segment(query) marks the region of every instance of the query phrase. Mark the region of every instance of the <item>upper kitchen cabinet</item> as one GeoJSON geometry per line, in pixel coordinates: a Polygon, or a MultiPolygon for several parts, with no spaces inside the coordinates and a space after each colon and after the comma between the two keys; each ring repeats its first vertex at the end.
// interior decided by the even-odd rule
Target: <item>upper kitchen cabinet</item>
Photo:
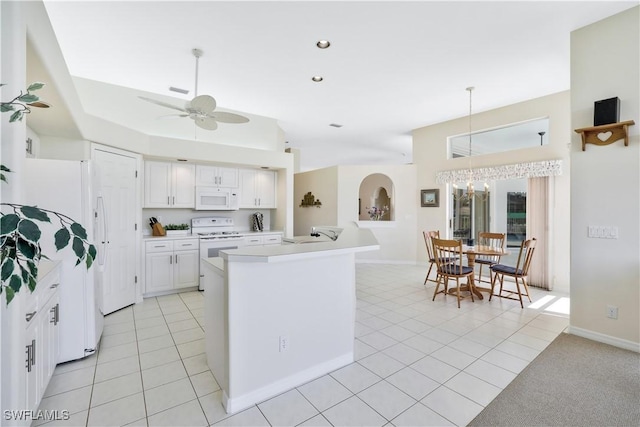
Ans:
{"type": "Polygon", "coordinates": [[[229,168],[205,165],[196,165],[196,186],[214,186],[234,188],[238,188],[239,178],[239,173],[237,168],[229,168]]]}
{"type": "Polygon", "coordinates": [[[151,161],[145,161],[144,208],[195,208],[195,174],[196,170],[195,165],[191,164],[151,161]]]}
{"type": "Polygon", "coordinates": [[[276,175],[275,171],[250,169],[240,169],[240,185],[239,208],[276,208],[276,175]]]}

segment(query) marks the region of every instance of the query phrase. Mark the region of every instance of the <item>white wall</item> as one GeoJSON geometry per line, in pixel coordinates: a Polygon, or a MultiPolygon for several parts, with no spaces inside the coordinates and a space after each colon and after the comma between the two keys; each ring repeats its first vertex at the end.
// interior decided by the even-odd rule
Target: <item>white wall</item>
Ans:
{"type": "Polygon", "coordinates": [[[358,202],[360,185],[363,179],[372,174],[379,173],[388,176],[393,183],[395,221],[360,221],[360,227],[369,227],[380,244],[380,250],[356,254],[356,259],[361,262],[416,263],[415,245],[418,234],[416,227],[417,204],[419,200],[415,185],[416,171],[413,165],[360,165],[356,166],[338,166],[295,174],[295,202],[294,219],[296,235],[308,234],[311,225],[336,225],[341,226],[358,221],[358,202]],[[311,190],[314,195],[322,201],[322,208],[298,208],[302,195],[311,190]]]}
{"type": "MultiPolygon", "coordinates": [[[[569,92],[567,91],[473,115],[473,131],[493,128],[541,117],[549,117],[549,144],[543,146],[520,149],[514,151],[473,157],[473,167],[477,168],[518,163],[563,159],[563,175],[554,178],[554,198],[550,203],[552,207],[551,217],[554,225],[553,240],[550,244],[550,257],[554,258],[556,268],[550,272],[554,290],[568,291],[570,273],[569,269],[570,251],[569,183],[570,179],[569,144],[571,140],[569,92]]],[[[413,130],[413,158],[417,168],[417,189],[440,188],[440,208],[421,208],[417,226],[417,230],[433,230],[448,231],[448,215],[446,191],[446,185],[440,185],[435,182],[437,171],[461,169],[468,169],[468,158],[447,159],[447,137],[468,132],[468,116],[457,119],[413,130]]],[[[422,242],[418,242],[417,247],[418,260],[426,259],[426,250],[422,242]]]]}
{"type": "MultiPolygon", "coordinates": [[[[7,307],[4,292],[0,295],[0,414],[0,425],[16,425],[16,420],[6,420],[3,411],[10,409],[22,409],[23,398],[25,391],[25,370],[19,368],[24,366],[24,305],[28,290],[24,287],[7,307]]],[[[23,6],[20,2],[4,2],[0,3],[0,25],[2,29],[0,70],[4,86],[0,87],[0,95],[2,100],[12,99],[26,89],[26,27],[23,6]]],[[[22,175],[25,159],[26,121],[9,123],[10,113],[2,113],[0,118],[1,148],[0,162],[11,169],[13,173],[4,173],[9,183],[0,183],[0,200],[4,202],[23,203],[25,196],[22,175]]]]}
{"type": "Polygon", "coordinates": [[[574,133],[571,157],[571,332],[640,351],[640,139],[640,55],[640,6],[619,14],[575,31],[571,35],[571,92],[572,128],[583,128],[593,125],[593,107],[595,101],[616,96],[620,98],[620,121],[634,120],[636,124],[630,127],[629,147],[625,147],[621,141],[607,146],[586,145],[586,151],[582,152],[580,137],[574,133]],[[615,240],[586,238],[588,225],[615,226],[619,228],[619,238],[615,240]],[[605,317],[609,305],[619,307],[619,317],[616,321],[605,317]]]}
{"type": "Polygon", "coordinates": [[[415,249],[419,234],[416,227],[419,202],[419,195],[416,189],[416,167],[412,165],[364,165],[362,166],[339,166],[338,185],[338,223],[342,224],[356,221],[358,217],[358,203],[360,184],[369,175],[379,173],[388,176],[393,184],[393,200],[395,221],[359,221],[360,226],[370,228],[380,245],[380,250],[356,254],[356,260],[363,262],[416,263],[415,249]]]}
{"type": "Polygon", "coordinates": [[[334,226],[338,224],[338,167],[331,167],[295,174],[294,177],[294,209],[294,236],[308,235],[312,226],[334,226]],[[316,200],[321,200],[322,207],[299,207],[304,195],[310,192],[314,195],[316,200]]]}

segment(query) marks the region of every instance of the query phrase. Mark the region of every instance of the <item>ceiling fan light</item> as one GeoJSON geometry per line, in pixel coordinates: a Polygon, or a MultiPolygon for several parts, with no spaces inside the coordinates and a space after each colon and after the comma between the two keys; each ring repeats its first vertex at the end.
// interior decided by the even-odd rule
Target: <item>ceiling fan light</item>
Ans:
{"type": "Polygon", "coordinates": [[[310,79],[315,82],[319,82],[323,81],[323,77],[321,76],[314,76],[310,79]]]}
{"type": "Polygon", "coordinates": [[[319,40],[316,44],[317,47],[321,49],[325,49],[329,47],[330,47],[330,42],[327,40],[319,40]]]}

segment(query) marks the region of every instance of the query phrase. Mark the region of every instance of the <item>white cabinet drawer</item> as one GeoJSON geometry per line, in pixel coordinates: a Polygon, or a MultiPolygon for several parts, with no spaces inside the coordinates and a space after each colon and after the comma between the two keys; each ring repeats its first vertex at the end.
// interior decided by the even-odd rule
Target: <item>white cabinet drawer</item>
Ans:
{"type": "Polygon", "coordinates": [[[156,241],[146,242],[146,253],[153,253],[158,252],[173,251],[173,247],[174,241],[164,240],[162,241],[156,241]]]}
{"type": "Polygon", "coordinates": [[[281,244],[282,242],[282,237],[279,233],[278,235],[267,235],[263,236],[263,244],[266,245],[277,244],[281,244]]]}
{"type": "Polygon", "coordinates": [[[199,249],[199,240],[197,239],[185,239],[183,240],[175,240],[173,243],[173,250],[175,251],[190,250],[199,249]]]}
{"type": "Polygon", "coordinates": [[[244,240],[244,244],[247,246],[262,245],[263,243],[263,237],[261,236],[245,236],[244,240]]]}

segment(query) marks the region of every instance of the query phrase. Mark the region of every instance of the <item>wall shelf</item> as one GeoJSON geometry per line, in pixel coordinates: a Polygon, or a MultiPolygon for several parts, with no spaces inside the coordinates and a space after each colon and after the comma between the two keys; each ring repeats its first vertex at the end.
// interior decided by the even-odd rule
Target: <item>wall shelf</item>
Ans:
{"type": "Polygon", "coordinates": [[[628,127],[636,123],[632,120],[629,121],[590,127],[575,129],[575,132],[580,134],[582,139],[582,151],[586,151],[586,144],[589,143],[602,146],[611,144],[621,139],[625,140],[623,145],[628,146],[628,127]]]}

